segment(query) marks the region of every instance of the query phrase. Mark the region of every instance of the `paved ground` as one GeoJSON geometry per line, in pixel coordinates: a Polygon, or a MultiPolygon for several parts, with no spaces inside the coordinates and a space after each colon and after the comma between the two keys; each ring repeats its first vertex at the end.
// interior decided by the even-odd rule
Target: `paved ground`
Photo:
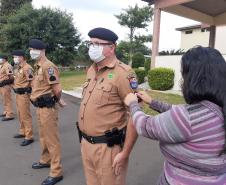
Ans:
{"type": "MultiPolygon", "coordinates": [[[[21,139],[15,139],[11,137],[16,133],[18,128],[17,119],[6,123],[4,122],[0,122],[0,185],[40,185],[43,179],[47,177],[48,173],[48,169],[34,170],[31,167],[32,162],[38,160],[40,152],[36,123],[34,122],[34,137],[35,141],[31,146],[23,147],[19,146],[21,139]]],[[[82,166],[80,152],[80,147],[75,127],[75,122],[77,118],[77,114],[79,107],[79,101],[80,100],[68,95],[64,95],[64,99],[68,105],[59,112],[60,121],[59,122],[61,137],[63,157],[62,160],[64,172],[64,180],[58,185],[85,185],[85,181],[82,166]]],[[[162,167],[162,158],[157,143],[146,139],[140,138],[137,142],[131,156],[127,181],[127,185],[154,185],[162,167]]],[[[34,109],[32,109],[33,117],[33,121],[35,118],[34,109]]],[[[0,103],[0,112],[2,112],[2,106],[0,103]]]]}

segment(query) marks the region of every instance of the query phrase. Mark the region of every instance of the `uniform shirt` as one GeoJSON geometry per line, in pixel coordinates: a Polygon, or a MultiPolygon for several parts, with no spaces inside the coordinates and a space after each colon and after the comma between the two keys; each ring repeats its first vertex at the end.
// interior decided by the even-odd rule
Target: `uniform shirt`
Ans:
{"type": "Polygon", "coordinates": [[[128,115],[126,107],[123,102],[125,97],[128,93],[133,92],[130,86],[129,77],[135,77],[134,73],[129,66],[119,62],[116,59],[113,63],[109,64],[99,71],[97,71],[95,63],[89,69],[87,75],[87,80],[84,85],[83,90],[83,96],[82,101],[80,106],[79,121],[79,126],[81,131],[91,136],[97,136],[104,135],[105,130],[110,130],[115,127],[119,128],[123,128],[127,124],[128,120],[128,115]]]}
{"type": "Polygon", "coordinates": [[[34,101],[39,97],[43,95],[48,94],[53,95],[52,89],[51,85],[60,83],[59,82],[59,72],[57,66],[56,66],[51,62],[48,60],[47,60],[41,64],[36,64],[35,70],[34,79],[32,82],[32,87],[31,100],[34,101]]]}
{"type": "Polygon", "coordinates": [[[18,67],[17,73],[16,73],[14,82],[14,86],[13,86],[15,89],[20,88],[25,88],[30,87],[30,83],[33,79],[33,70],[31,66],[28,64],[26,63],[18,67]]]}
{"type": "Polygon", "coordinates": [[[13,69],[11,65],[7,62],[6,62],[0,66],[0,82],[5,81],[3,80],[8,80],[9,79],[9,75],[13,75],[13,69]]]}

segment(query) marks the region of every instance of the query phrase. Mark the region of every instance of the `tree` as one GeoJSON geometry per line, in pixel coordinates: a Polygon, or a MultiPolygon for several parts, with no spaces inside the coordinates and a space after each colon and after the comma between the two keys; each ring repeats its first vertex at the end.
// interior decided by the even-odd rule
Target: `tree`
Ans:
{"type": "Polygon", "coordinates": [[[15,0],[17,1],[13,0],[0,0],[1,5],[0,6],[0,16],[7,16],[14,13],[19,9],[25,4],[27,3],[31,3],[33,1],[31,0],[15,0]]]}
{"type": "Polygon", "coordinates": [[[160,50],[159,55],[181,55],[185,53],[186,52],[182,49],[178,49],[178,50],[173,49],[171,50],[161,51],[160,50]]]}
{"type": "Polygon", "coordinates": [[[34,9],[30,4],[25,4],[17,13],[12,15],[8,18],[8,22],[4,25],[0,31],[0,49],[4,52],[10,52],[13,50],[18,48],[27,49],[29,39],[33,38],[37,38],[41,39],[48,44],[46,51],[51,60],[58,64],[60,64],[63,66],[67,65],[73,61],[76,51],[76,47],[80,42],[80,35],[75,27],[74,27],[72,15],[68,14],[57,9],[53,10],[49,8],[34,9]]]}
{"type": "Polygon", "coordinates": [[[118,18],[118,22],[120,25],[128,27],[130,31],[129,34],[130,49],[129,50],[129,56],[130,66],[132,62],[132,57],[133,53],[134,45],[133,43],[135,35],[135,31],[140,28],[144,28],[143,29],[147,27],[149,22],[151,22],[153,14],[153,8],[149,7],[151,6],[147,6],[140,8],[139,8],[136,3],[135,7],[128,6],[130,7],[128,9],[124,9],[124,12],[118,15],[114,15],[118,18]]]}
{"type": "Polygon", "coordinates": [[[31,4],[32,0],[15,0],[17,1],[13,0],[0,0],[0,30],[2,26],[7,23],[7,20],[8,16],[12,15],[13,14],[23,6],[24,4],[29,3],[31,4]]]}
{"type": "Polygon", "coordinates": [[[88,49],[87,45],[88,41],[84,41],[79,45],[75,59],[77,62],[81,62],[90,64],[91,62],[90,58],[88,54],[88,49]]]}
{"type": "MultiPolygon", "coordinates": [[[[127,64],[128,64],[129,60],[130,44],[130,42],[125,41],[121,41],[118,45],[116,49],[116,53],[118,58],[123,62],[127,64]]],[[[150,55],[150,51],[151,49],[146,46],[145,44],[144,46],[144,42],[142,42],[138,39],[136,39],[136,36],[133,43],[133,51],[134,53],[139,52],[143,54],[144,55],[150,55]]]]}

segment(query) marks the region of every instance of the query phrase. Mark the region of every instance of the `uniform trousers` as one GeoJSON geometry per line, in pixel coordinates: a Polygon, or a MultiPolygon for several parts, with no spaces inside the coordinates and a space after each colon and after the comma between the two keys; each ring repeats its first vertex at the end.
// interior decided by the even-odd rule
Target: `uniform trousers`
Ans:
{"type": "Polygon", "coordinates": [[[53,107],[54,108],[37,108],[37,117],[39,129],[39,133],[41,149],[41,154],[40,163],[49,164],[50,164],[50,171],[49,176],[54,177],[58,177],[62,175],[61,154],[61,147],[59,138],[58,119],[58,112],[57,108],[53,107]]]}
{"type": "Polygon", "coordinates": [[[30,111],[30,95],[28,94],[20,94],[22,95],[16,94],[16,98],[17,112],[18,117],[20,126],[19,132],[20,134],[25,136],[26,137],[24,138],[29,140],[33,138],[32,125],[32,117],[30,111]]]}
{"type": "Polygon", "coordinates": [[[125,185],[126,183],[126,178],[128,163],[128,161],[124,169],[123,167],[120,172],[120,175],[116,176],[112,167],[113,162],[115,157],[122,149],[119,145],[115,145],[112,147],[108,147],[107,144],[92,144],[87,141],[84,139],[82,139],[81,144],[81,151],[84,170],[86,178],[86,185],[125,185]]]}
{"type": "Polygon", "coordinates": [[[14,116],[13,112],[12,101],[11,89],[10,85],[5,85],[7,86],[1,87],[2,100],[3,100],[4,111],[3,114],[7,115],[4,117],[8,118],[12,118],[14,116]]]}

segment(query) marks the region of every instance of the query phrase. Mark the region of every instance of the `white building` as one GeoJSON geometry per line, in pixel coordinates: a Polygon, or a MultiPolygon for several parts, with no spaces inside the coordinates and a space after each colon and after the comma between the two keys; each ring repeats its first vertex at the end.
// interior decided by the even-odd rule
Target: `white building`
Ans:
{"type": "MultiPolygon", "coordinates": [[[[177,31],[181,31],[181,41],[180,48],[186,51],[194,46],[199,45],[207,47],[209,44],[209,39],[210,31],[209,33],[210,28],[208,25],[204,25],[198,24],[200,25],[195,25],[184,27],[176,28],[177,31]]],[[[217,26],[216,29],[215,48],[219,50],[222,54],[226,54],[226,26],[217,26]]]]}
{"type": "MultiPolygon", "coordinates": [[[[175,30],[180,31],[181,31],[181,49],[185,49],[183,50],[185,51],[197,45],[206,46],[206,48],[209,44],[209,34],[210,34],[208,26],[194,25],[195,26],[190,26],[178,28],[175,30]]],[[[181,72],[181,64],[180,66],[181,56],[179,55],[175,56],[156,56],[156,62],[155,67],[164,67],[173,69],[175,73],[174,84],[174,88],[173,86],[172,90],[181,90],[180,86],[181,72]]],[[[217,49],[222,53],[225,59],[226,59],[226,26],[218,26],[216,27],[215,48],[217,49]]]]}

